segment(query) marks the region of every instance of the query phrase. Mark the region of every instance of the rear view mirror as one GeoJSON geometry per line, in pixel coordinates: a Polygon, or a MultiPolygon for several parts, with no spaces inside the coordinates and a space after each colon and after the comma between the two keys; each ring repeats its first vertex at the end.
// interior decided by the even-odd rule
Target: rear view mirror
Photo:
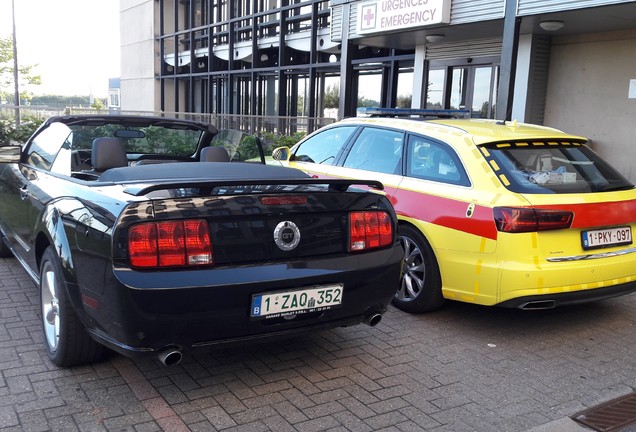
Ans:
{"type": "Polygon", "coordinates": [[[119,129],[114,131],[113,135],[116,137],[120,138],[133,139],[140,139],[145,138],[145,135],[144,131],[135,129],[134,130],[124,129],[119,129]]]}
{"type": "Polygon", "coordinates": [[[11,146],[0,146],[0,163],[17,163],[20,161],[21,153],[21,147],[19,146],[9,145],[11,146]]]}
{"type": "Polygon", "coordinates": [[[283,146],[284,147],[279,147],[273,150],[272,154],[272,158],[275,160],[280,161],[289,161],[290,151],[289,147],[283,146]]]}

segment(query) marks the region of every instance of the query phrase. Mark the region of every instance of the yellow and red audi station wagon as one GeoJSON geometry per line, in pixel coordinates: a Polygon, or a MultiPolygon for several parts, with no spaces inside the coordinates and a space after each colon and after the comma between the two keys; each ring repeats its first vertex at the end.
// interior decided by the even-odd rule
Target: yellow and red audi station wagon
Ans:
{"type": "Polygon", "coordinates": [[[479,304],[529,309],[544,309],[566,304],[610,298],[636,290],[636,249],[631,238],[636,224],[636,188],[586,144],[586,139],[551,128],[507,121],[453,118],[425,120],[409,118],[359,117],[342,120],[313,133],[290,149],[285,147],[274,150],[274,158],[317,177],[335,177],[380,180],[398,215],[400,234],[405,255],[402,280],[393,302],[400,309],[411,312],[436,310],[447,299],[479,304]]]}

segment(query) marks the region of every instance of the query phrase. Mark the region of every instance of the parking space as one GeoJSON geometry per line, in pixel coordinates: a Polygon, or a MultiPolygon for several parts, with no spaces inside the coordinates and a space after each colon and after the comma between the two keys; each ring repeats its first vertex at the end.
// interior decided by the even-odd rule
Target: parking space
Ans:
{"type": "Polygon", "coordinates": [[[228,346],[188,354],[180,365],[166,368],[155,359],[131,360],[114,354],[92,366],[64,369],[53,366],[46,357],[41,335],[37,289],[13,258],[0,261],[0,431],[208,431],[212,430],[279,431],[354,431],[393,430],[477,431],[576,430],[580,428],[567,418],[576,412],[632,391],[636,384],[636,294],[602,302],[546,311],[528,312],[451,303],[438,312],[412,316],[392,308],[374,329],[363,325],[268,342],[228,346]]]}

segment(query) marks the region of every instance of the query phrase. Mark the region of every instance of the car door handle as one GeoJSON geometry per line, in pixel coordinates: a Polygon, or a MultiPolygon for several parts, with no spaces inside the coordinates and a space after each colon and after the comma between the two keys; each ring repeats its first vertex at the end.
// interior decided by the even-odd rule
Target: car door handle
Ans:
{"type": "Polygon", "coordinates": [[[20,188],[20,198],[23,200],[27,199],[29,197],[29,193],[28,188],[26,185],[20,188]]]}

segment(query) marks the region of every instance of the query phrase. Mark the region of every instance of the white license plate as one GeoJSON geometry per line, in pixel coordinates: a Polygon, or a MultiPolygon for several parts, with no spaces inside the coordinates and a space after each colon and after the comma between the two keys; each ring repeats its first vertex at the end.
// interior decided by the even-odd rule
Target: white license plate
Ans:
{"type": "Polygon", "coordinates": [[[582,234],[583,249],[588,249],[613,246],[627,244],[632,244],[632,238],[631,227],[618,227],[620,228],[615,228],[599,230],[584,231],[582,234]]]}
{"type": "Polygon", "coordinates": [[[329,309],[342,304],[343,290],[343,284],[334,284],[296,290],[282,291],[267,293],[253,294],[250,315],[253,318],[260,318],[265,317],[272,318],[285,315],[314,312],[329,309]]]}

